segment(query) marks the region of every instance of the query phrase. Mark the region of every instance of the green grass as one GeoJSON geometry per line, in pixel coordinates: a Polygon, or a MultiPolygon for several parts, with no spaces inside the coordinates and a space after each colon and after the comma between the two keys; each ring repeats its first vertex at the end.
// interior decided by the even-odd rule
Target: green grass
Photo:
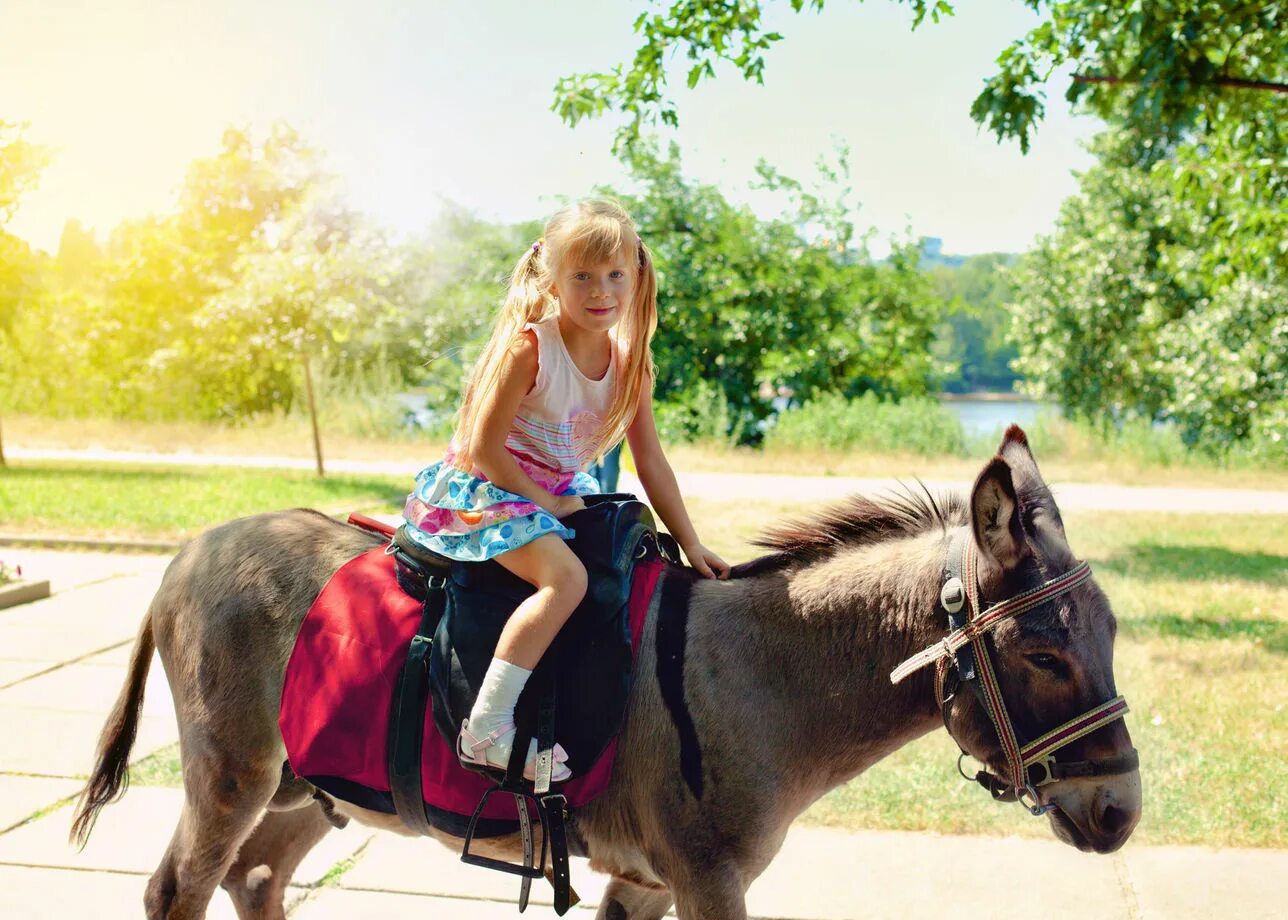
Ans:
{"type": "Polygon", "coordinates": [[[0,530],[10,535],[44,535],[183,539],[217,523],[254,513],[296,507],[311,507],[333,515],[353,510],[399,510],[411,483],[400,478],[362,475],[330,475],[322,479],[309,472],[236,468],[165,468],[42,462],[37,464],[18,463],[0,470],[0,530]]]}
{"type": "Polygon", "coordinates": [[[129,780],[132,785],[177,788],[182,788],[182,771],[177,741],[158,750],[129,767],[129,780]]]}

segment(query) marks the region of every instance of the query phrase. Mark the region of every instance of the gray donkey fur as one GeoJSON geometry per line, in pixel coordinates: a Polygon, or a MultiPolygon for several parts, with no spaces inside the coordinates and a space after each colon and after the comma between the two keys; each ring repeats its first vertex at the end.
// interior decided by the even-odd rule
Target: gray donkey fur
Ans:
{"type": "MultiPolygon", "coordinates": [[[[612,876],[597,916],[603,920],[652,920],[673,906],[682,920],[745,919],[744,892],[777,853],[792,821],[812,802],[908,742],[942,725],[930,668],[894,687],[887,676],[901,660],[941,639],[947,629],[934,612],[949,529],[969,523],[981,554],[981,596],[995,601],[1068,567],[1073,558],[1056,508],[1018,428],[1012,428],[974,487],[969,503],[922,498],[852,499],[810,519],[781,527],[759,541],[773,552],[736,570],[732,581],[697,581],[690,600],[684,673],[685,701],[700,743],[704,795],[697,800],[680,776],[678,736],[654,678],[656,594],[639,651],[636,681],[611,783],[605,794],[572,815],[595,868],[612,876]]],[[[202,917],[217,884],[229,890],[241,918],[284,918],[283,893],[301,859],[332,827],[308,784],[283,774],[284,749],[277,724],[282,678],[298,628],[314,597],[342,563],[375,545],[376,537],[313,512],[298,510],[236,520],[194,538],[173,560],[141,626],[125,686],[100,740],[99,761],[83,795],[72,834],[86,840],[99,808],[122,793],[153,647],[159,649],[178,715],[185,802],[173,839],[147,887],[144,906],[151,920],[202,917]]],[[[1101,590],[1089,580],[1052,605],[1003,624],[993,635],[999,679],[1018,730],[1034,736],[1112,696],[1113,615],[1101,590]],[[1056,657],[1059,673],[1032,663],[1056,657]]],[[[1111,853],[1127,839],[1141,814],[1139,775],[1065,780],[1042,788],[1055,836],[1082,849],[1111,853]]],[[[949,708],[952,734],[971,754],[1001,770],[1004,759],[986,716],[970,694],[963,694],[949,708]]],[[[1075,743],[1069,756],[1110,756],[1132,749],[1126,728],[1118,721],[1075,743]]],[[[399,819],[337,802],[337,810],[366,824],[404,833],[399,819]]],[[[517,859],[517,837],[480,842],[490,855],[517,859]]]]}

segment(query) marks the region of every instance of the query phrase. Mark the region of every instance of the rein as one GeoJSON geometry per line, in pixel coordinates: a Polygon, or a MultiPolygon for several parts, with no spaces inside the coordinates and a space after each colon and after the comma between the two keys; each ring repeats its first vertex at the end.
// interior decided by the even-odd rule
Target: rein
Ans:
{"type": "Polygon", "coordinates": [[[936,695],[948,729],[948,703],[954,698],[957,685],[968,682],[984,704],[1007,759],[1008,775],[1003,779],[983,769],[972,778],[960,769],[965,750],[958,761],[959,773],[987,788],[996,800],[1021,802],[1035,816],[1044,814],[1054,806],[1040,804],[1036,787],[1071,777],[1110,775],[1135,770],[1139,761],[1135,752],[1097,761],[1059,762],[1054,755],[1057,750],[1125,716],[1129,706],[1120,694],[1025,744],[1021,744],[1008,714],[984,636],[1002,621],[1022,614],[1073,589],[1092,575],[1086,561],[1037,587],[982,610],[978,596],[977,553],[968,528],[962,527],[952,532],[938,605],[948,616],[950,631],[942,640],[902,662],[890,675],[895,684],[929,664],[936,664],[936,695]],[[954,691],[945,696],[944,689],[949,670],[954,670],[954,691]]]}

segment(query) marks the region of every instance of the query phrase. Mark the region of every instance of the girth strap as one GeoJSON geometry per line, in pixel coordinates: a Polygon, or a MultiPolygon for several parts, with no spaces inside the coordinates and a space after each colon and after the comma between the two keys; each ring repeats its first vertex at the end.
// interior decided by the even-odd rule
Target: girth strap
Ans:
{"type": "Polygon", "coordinates": [[[387,760],[391,795],[396,812],[408,828],[419,835],[430,835],[432,830],[425,811],[421,772],[424,717],[429,691],[429,654],[432,644],[432,638],[445,605],[446,595],[442,579],[427,579],[421,622],[410,643],[405,664],[399,674],[394,691],[389,722],[387,760]]]}

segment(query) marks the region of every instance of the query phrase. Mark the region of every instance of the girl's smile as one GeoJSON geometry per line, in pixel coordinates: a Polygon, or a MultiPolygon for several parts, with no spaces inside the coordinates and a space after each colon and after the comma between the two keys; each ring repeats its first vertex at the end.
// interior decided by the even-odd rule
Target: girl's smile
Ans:
{"type": "Polygon", "coordinates": [[[632,302],[636,281],[636,272],[631,260],[631,251],[624,249],[608,260],[600,262],[588,262],[583,259],[569,259],[568,264],[560,268],[551,287],[551,293],[559,300],[561,312],[568,322],[586,332],[605,332],[611,329],[621,317],[621,308],[632,302]]]}

